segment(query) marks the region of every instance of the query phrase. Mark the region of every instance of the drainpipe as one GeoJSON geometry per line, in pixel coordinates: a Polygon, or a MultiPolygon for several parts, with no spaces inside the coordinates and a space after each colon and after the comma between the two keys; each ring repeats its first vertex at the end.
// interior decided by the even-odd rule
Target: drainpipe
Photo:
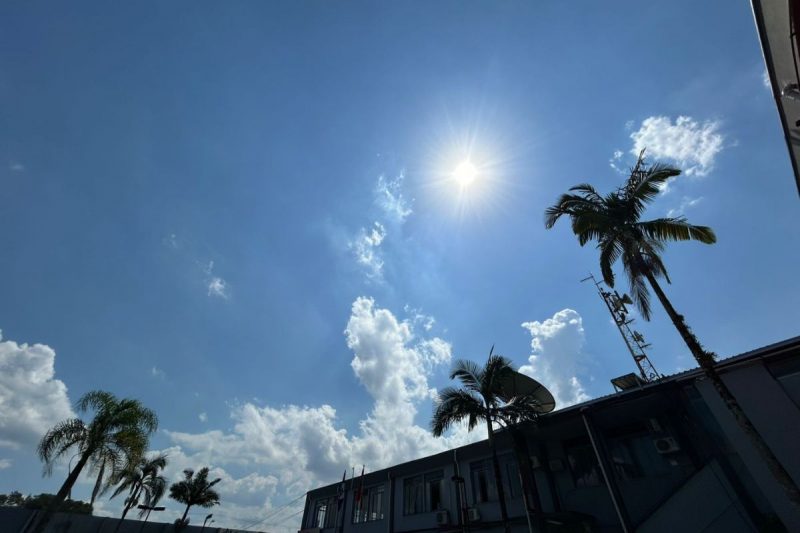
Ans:
{"type": "Polygon", "coordinates": [[[459,519],[459,523],[461,526],[462,533],[469,533],[470,531],[469,522],[467,514],[467,503],[465,489],[465,480],[460,474],[460,468],[457,455],[457,449],[453,450],[454,471],[454,475],[452,479],[456,486],[456,496],[458,501],[459,519]]]}
{"type": "Polygon", "coordinates": [[[388,491],[388,508],[387,533],[393,533],[394,531],[394,484],[392,476],[391,471],[387,471],[388,491]]]}
{"type": "Polygon", "coordinates": [[[618,488],[614,474],[605,452],[604,443],[601,436],[596,433],[590,417],[587,408],[583,408],[581,411],[582,418],[593,449],[601,469],[605,482],[607,488],[624,533],[634,532],[634,529],[631,524],[621,493],[618,488]]]}

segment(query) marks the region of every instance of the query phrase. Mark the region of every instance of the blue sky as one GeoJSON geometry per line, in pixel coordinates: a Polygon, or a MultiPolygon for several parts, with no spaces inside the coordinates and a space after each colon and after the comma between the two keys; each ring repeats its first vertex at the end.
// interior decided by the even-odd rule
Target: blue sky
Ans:
{"type": "MultiPolygon", "coordinates": [[[[610,379],[634,367],[596,292],[578,281],[598,268],[594,249],[579,247],[566,224],[545,231],[542,211],[570,186],[588,180],[605,192],[619,184],[638,147],[647,146],[651,156],[687,169],[651,207],[652,217],[681,213],[718,231],[718,245],[671,245],[665,257],[673,282],[667,292],[706,346],[725,357],[797,334],[799,240],[797,193],[748,4],[718,1],[658,4],[505,2],[374,3],[273,2],[49,5],[17,2],[0,6],[0,215],[1,343],[0,491],[56,491],[64,472],[43,480],[32,449],[43,427],[70,413],[69,403],[93,388],[139,398],[158,412],[161,423],[152,448],[170,452],[172,471],[211,464],[224,479],[220,526],[252,522],[354,464],[376,469],[473,438],[458,432],[442,442],[425,435],[433,388],[445,386],[452,358],[483,359],[492,345],[552,388],[565,403],[611,392],[610,379]],[[465,158],[479,167],[476,183],[462,190],[448,175],[465,158]]],[[[658,307],[650,323],[639,322],[657,369],[667,374],[693,365],[680,339],[658,307]]],[[[297,528],[291,507],[261,525],[287,530],[297,528]]],[[[99,511],[116,514],[121,502],[102,502],[99,511]]]]}

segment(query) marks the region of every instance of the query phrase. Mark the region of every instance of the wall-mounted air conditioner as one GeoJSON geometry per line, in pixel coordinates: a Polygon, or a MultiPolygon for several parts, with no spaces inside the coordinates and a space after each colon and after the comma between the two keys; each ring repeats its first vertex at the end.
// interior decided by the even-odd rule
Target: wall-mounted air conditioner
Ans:
{"type": "Polygon", "coordinates": [[[476,522],[480,520],[480,515],[477,508],[469,508],[467,511],[467,516],[469,521],[472,522],[476,522]]]}
{"type": "Polygon", "coordinates": [[[676,440],[672,437],[661,437],[653,439],[654,445],[658,453],[663,454],[669,454],[674,453],[680,451],[680,446],[676,440]]]}
{"type": "Polygon", "coordinates": [[[449,514],[447,510],[440,510],[436,512],[436,521],[437,525],[442,526],[449,524],[449,514]]]}

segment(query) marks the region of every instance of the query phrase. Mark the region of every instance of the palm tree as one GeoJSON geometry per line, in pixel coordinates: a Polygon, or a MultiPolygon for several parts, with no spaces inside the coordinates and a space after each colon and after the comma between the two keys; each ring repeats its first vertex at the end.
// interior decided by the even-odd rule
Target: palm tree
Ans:
{"type": "Polygon", "coordinates": [[[658,281],[663,278],[669,284],[670,279],[660,255],[666,242],[695,240],[705,244],[715,244],[716,237],[712,229],[706,226],[691,225],[684,217],[666,217],[646,221],[640,220],[647,205],[654,200],[667,180],[680,174],[680,170],[661,164],[649,164],[645,162],[643,149],[624,186],[602,197],[590,184],[581,184],[573,187],[545,212],[545,225],[549,230],[564,215],[570,218],[573,230],[581,246],[596,240],[600,256],[600,266],[604,282],[613,288],[615,280],[612,266],[620,258],[627,276],[633,301],[645,319],[650,320],[650,297],[647,284],[652,289],[707,378],[711,382],[725,404],[795,506],[800,506],[800,490],[741,408],[738,402],[719,375],[715,366],[715,354],[705,349],[685,322],[684,317],[675,310],[658,281]]]}
{"type": "Polygon", "coordinates": [[[52,515],[62,504],[86,465],[98,474],[92,496],[92,503],[100,491],[106,472],[112,480],[127,463],[135,462],[146,450],[150,436],[157,428],[157,417],[154,412],[146,408],[137,400],[116,398],[113,394],[103,391],[92,391],[81,397],[75,406],[80,413],[94,412],[94,417],[89,424],[78,418],[62,421],[47,432],[39,443],[37,450],[39,457],[44,463],[44,474],[51,475],[54,463],[74,448],[78,450],[79,460],[70,472],[49,508],[34,526],[32,530],[38,533],[44,530],[52,515]]]}
{"type": "Polygon", "coordinates": [[[191,469],[187,469],[183,471],[185,479],[181,481],[174,483],[170,486],[170,498],[186,505],[185,511],[178,524],[185,527],[188,523],[187,516],[191,507],[196,505],[201,507],[208,508],[219,504],[219,494],[211,488],[222,480],[218,478],[210,482],[208,480],[209,468],[204,466],[197,474],[191,469]]]}
{"type": "Polygon", "coordinates": [[[454,424],[465,421],[470,432],[479,423],[485,421],[492,455],[492,461],[502,520],[506,531],[510,531],[504,491],[494,436],[494,425],[507,426],[523,421],[535,419],[539,402],[530,395],[507,397],[503,391],[503,384],[514,372],[512,361],[502,356],[493,354],[491,349],[487,362],[482,368],[476,363],[466,360],[457,360],[450,375],[450,379],[459,379],[463,388],[447,387],[439,393],[431,424],[431,429],[434,436],[441,436],[454,424]]]}
{"type": "MultiPolygon", "coordinates": [[[[143,456],[136,462],[127,466],[114,481],[119,484],[111,497],[112,499],[127,490],[128,494],[125,500],[122,515],[118,527],[132,508],[139,504],[140,499],[144,497],[144,505],[148,507],[154,507],[166,492],[166,479],[158,472],[164,469],[167,463],[166,455],[159,454],[148,458],[143,456]]],[[[142,510],[138,515],[143,516],[146,512],[142,510]]]]}

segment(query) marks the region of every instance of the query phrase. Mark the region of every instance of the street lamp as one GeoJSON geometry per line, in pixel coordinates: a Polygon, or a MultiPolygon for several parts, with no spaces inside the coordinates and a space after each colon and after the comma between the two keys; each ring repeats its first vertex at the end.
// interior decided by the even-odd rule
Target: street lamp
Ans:
{"type": "Polygon", "coordinates": [[[140,529],[140,533],[144,529],[144,525],[147,521],[149,519],[149,515],[151,511],[164,511],[166,507],[160,506],[149,506],[141,504],[136,507],[139,509],[147,511],[145,518],[140,529]]]}

